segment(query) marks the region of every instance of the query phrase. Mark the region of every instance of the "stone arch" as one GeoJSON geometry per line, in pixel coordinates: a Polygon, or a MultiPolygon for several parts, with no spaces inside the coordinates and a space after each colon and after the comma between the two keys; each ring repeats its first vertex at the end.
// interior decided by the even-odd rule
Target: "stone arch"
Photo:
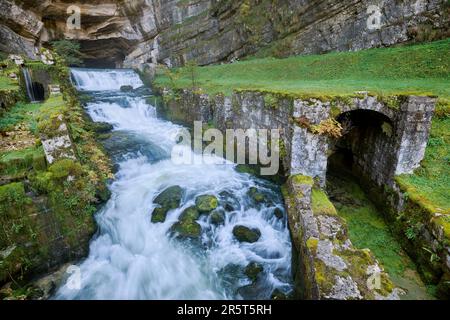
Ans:
{"type": "Polygon", "coordinates": [[[395,122],[397,117],[398,110],[393,109],[386,104],[382,102],[380,102],[378,98],[373,96],[366,96],[363,98],[358,98],[354,100],[354,104],[350,104],[340,107],[341,113],[335,118],[339,118],[343,114],[353,111],[360,110],[364,110],[376,112],[381,114],[385,116],[391,120],[389,121],[395,122]]]}
{"type": "Polygon", "coordinates": [[[396,123],[384,112],[360,108],[341,113],[336,119],[340,122],[343,128],[343,134],[341,138],[330,141],[329,146],[327,171],[335,170],[346,171],[355,175],[374,181],[378,184],[382,184],[387,182],[386,178],[393,176],[396,168],[396,123]]]}

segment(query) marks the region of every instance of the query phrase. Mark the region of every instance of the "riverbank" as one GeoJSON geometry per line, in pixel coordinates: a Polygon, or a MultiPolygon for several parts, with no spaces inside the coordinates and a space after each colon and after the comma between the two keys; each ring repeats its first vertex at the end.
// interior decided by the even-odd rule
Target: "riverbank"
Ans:
{"type": "MultiPolygon", "coordinates": [[[[107,180],[112,177],[109,161],[94,136],[95,130],[90,121],[85,115],[76,94],[71,87],[68,72],[62,61],[58,61],[56,66],[47,66],[35,61],[32,67],[48,72],[47,76],[53,85],[61,89],[61,93],[51,94],[46,101],[31,104],[22,97],[20,101],[8,108],[0,117],[0,132],[2,136],[0,147],[0,213],[2,228],[0,232],[1,263],[0,268],[0,294],[2,298],[17,299],[48,297],[55,283],[49,282],[42,287],[29,286],[29,282],[36,276],[56,270],[65,263],[84,257],[87,252],[89,242],[96,229],[93,216],[99,205],[108,199],[107,180]],[[68,158],[57,148],[50,148],[52,140],[67,135],[68,148],[74,156],[68,158]]],[[[18,81],[15,89],[20,90],[18,81]]]]}

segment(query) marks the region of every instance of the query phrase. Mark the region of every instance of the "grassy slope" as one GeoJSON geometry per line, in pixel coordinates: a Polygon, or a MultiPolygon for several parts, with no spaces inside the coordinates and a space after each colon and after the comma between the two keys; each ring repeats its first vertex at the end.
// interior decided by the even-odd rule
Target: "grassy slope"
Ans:
{"type": "MultiPolygon", "coordinates": [[[[330,95],[331,94],[344,95],[364,90],[385,95],[403,93],[429,94],[436,95],[448,99],[450,95],[450,39],[422,45],[408,46],[384,49],[373,49],[355,52],[332,53],[323,55],[297,56],[284,59],[267,58],[244,61],[231,64],[195,68],[196,85],[211,93],[222,92],[228,94],[235,89],[259,89],[297,94],[313,93],[330,95]]],[[[181,87],[192,87],[191,75],[185,67],[177,71],[179,78],[173,83],[167,76],[162,75],[156,79],[156,84],[161,85],[181,87]]]]}

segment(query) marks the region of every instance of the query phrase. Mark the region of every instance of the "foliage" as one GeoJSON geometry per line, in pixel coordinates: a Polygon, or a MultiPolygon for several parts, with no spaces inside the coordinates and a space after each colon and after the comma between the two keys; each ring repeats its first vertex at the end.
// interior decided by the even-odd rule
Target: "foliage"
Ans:
{"type": "Polygon", "coordinates": [[[334,119],[327,119],[322,121],[319,125],[315,125],[311,127],[311,131],[315,134],[324,135],[333,138],[337,139],[343,136],[342,135],[343,130],[342,126],[339,122],[334,119]]]}
{"type": "Polygon", "coordinates": [[[77,41],[71,40],[59,40],[51,42],[53,49],[60,57],[64,59],[65,63],[70,66],[82,66],[83,62],[83,55],[80,50],[81,46],[77,41]]]}

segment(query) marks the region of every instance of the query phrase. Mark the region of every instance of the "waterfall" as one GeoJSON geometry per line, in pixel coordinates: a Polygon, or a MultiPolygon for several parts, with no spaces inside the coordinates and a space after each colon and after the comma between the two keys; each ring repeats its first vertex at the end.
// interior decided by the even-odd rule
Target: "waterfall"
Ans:
{"type": "Polygon", "coordinates": [[[155,108],[147,103],[148,99],[135,93],[125,93],[116,90],[122,85],[140,86],[137,75],[128,70],[94,70],[73,69],[72,73],[79,90],[102,91],[89,93],[95,98],[87,106],[87,111],[94,121],[111,123],[114,127],[112,137],[104,144],[108,151],[120,156],[114,158],[119,168],[115,180],[110,187],[112,194],[110,201],[95,216],[100,230],[91,242],[89,256],[79,264],[81,285],[74,289],[72,276],[57,290],[56,299],[269,299],[275,288],[287,293],[292,292],[291,265],[291,245],[286,218],[280,220],[273,215],[276,209],[283,210],[282,199],[278,188],[270,183],[236,171],[233,163],[224,164],[221,158],[207,164],[175,165],[169,158],[181,126],[157,118],[155,108]],[[221,208],[227,200],[234,208],[229,208],[223,225],[212,225],[207,216],[201,216],[199,222],[202,228],[200,243],[183,242],[172,238],[168,232],[184,209],[194,205],[197,196],[211,193],[219,198],[221,208]],[[155,206],[153,199],[163,190],[176,184],[186,191],[180,208],[170,211],[164,223],[151,224],[151,213],[155,206]],[[237,225],[243,225],[261,230],[261,239],[255,243],[240,243],[233,238],[233,228],[237,225]],[[265,267],[255,287],[242,271],[250,262],[255,262],[265,267]],[[256,207],[247,192],[255,186],[271,200],[256,207]]]}
{"type": "Polygon", "coordinates": [[[131,86],[136,89],[144,85],[139,76],[132,69],[112,69],[108,70],[92,69],[87,69],[73,68],[71,71],[72,77],[79,91],[109,91],[120,90],[121,87],[126,85],[131,86]]]}
{"type": "Polygon", "coordinates": [[[28,68],[22,68],[23,76],[24,74],[24,79],[25,81],[27,94],[30,101],[31,102],[37,102],[37,100],[35,97],[35,90],[34,88],[32,79],[28,68]]]}

